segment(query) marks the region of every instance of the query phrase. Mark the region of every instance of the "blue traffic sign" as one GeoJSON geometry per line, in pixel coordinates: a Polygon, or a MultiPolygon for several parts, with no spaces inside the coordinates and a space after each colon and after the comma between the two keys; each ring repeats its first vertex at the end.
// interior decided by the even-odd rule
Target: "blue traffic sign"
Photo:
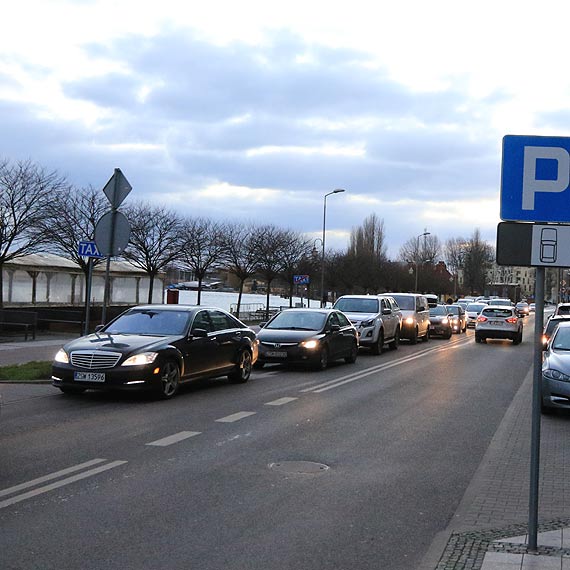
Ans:
{"type": "Polygon", "coordinates": [[[93,241],[80,241],[78,245],[78,252],[79,256],[87,257],[100,258],[104,257],[99,251],[95,242],[93,241]]]}
{"type": "Polygon", "coordinates": [[[308,285],[310,281],[310,276],[308,275],[294,275],[293,278],[293,283],[296,285],[308,285]]]}
{"type": "Polygon", "coordinates": [[[551,137],[506,135],[503,139],[502,169],[501,176],[501,219],[507,221],[548,222],[570,223],[570,137],[551,137]]]}

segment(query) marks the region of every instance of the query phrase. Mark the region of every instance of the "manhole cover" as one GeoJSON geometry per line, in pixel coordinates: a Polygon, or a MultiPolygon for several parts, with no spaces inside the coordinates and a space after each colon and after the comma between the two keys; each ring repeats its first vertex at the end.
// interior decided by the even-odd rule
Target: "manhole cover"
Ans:
{"type": "Polygon", "coordinates": [[[281,472],[301,474],[310,474],[321,473],[330,469],[327,465],[315,462],[305,461],[282,461],[282,462],[269,463],[269,468],[281,472]]]}

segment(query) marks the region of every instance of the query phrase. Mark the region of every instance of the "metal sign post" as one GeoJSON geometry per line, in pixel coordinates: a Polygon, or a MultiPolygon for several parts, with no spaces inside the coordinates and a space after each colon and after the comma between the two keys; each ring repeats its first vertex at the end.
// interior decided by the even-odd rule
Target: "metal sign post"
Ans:
{"type": "Polygon", "coordinates": [[[88,272],[86,288],[85,313],[84,327],[83,334],[86,335],[89,333],[90,317],[90,310],[91,306],[90,304],[92,280],[93,259],[102,259],[103,257],[99,251],[95,242],[93,241],[80,241],[78,245],[78,254],[83,257],[88,257],[88,272]]]}
{"type": "Polygon", "coordinates": [[[104,296],[101,323],[106,324],[106,315],[110,292],[110,261],[112,256],[119,255],[126,246],[130,236],[130,226],[124,215],[117,210],[132,188],[120,169],[116,168],[113,175],[107,183],[103,190],[111,205],[111,211],[102,216],[95,229],[95,239],[100,250],[107,258],[105,277],[104,296]]]}

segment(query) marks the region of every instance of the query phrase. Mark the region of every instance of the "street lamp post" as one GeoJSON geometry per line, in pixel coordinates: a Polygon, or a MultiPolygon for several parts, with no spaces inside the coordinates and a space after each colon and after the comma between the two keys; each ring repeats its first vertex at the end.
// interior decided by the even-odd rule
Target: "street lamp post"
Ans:
{"type": "Polygon", "coordinates": [[[345,189],[338,188],[324,195],[323,219],[322,236],[322,256],[321,279],[321,302],[320,304],[321,308],[325,305],[324,296],[324,287],[325,265],[325,249],[326,227],[326,199],[328,195],[335,194],[345,192],[345,189]]]}
{"type": "MultiPolygon", "coordinates": [[[[418,270],[419,256],[419,252],[416,252],[415,265],[415,288],[414,290],[417,294],[418,290],[418,270]]],[[[424,231],[425,232],[421,234],[415,238],[419,240],[419,238],[424,237],[424,243],[425,241],[425,237],[430,234],[430,232],[424,231]]],[[[418,240],[418,244],[419,246],[419,242],[418,240]]],[[[425,255],[425,251],[423,252],[425,255]]],[[[425,246],[424,249],[425,250],[425,246]]]]}

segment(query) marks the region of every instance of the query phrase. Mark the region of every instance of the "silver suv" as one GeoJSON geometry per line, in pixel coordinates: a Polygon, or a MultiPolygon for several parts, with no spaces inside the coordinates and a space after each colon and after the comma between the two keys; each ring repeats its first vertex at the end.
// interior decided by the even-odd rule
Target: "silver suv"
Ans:
{"type": "Polygon", "coordinates": [[[342,311],[357,328],[359,335],[359,345],[370,348],[372,354],[381,354],[383,347],[388,342],[390,349],[397,349],[400,337],[402,319],[402,315],[397,303],[392,297],[385,295],[346,295],[341,297],[334,303],[334,308],[342,311]]]}
{"type": "Polygon", "coordinates": [[[401,338],[405,338],[409,340],[411,344],[416,344],[419,337],[425,342],[429,341],[430,331],[429,306],[427,298],[423,295],[412,293],[387,293],[396,300],[401,310],[403,319],[402,321],[401,338]]]}

